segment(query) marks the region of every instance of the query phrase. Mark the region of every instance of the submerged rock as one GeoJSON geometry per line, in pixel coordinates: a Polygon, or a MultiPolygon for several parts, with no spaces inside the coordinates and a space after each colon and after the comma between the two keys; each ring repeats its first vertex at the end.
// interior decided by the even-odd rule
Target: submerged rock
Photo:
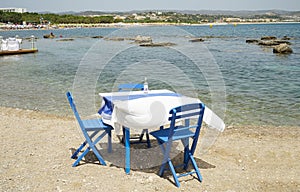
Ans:
{"type": "Polygon", "coordinates": [[[287,36],[285,36],[281,39],[284,40],[291,40],[291,38],[287,36]]]}
{"type": "Polygon", "coordinates": [[[204,42],[204,39],[200,38],[193,38],[195,39],[191,39],[188,41],[193,42],[204,42]]]}
{"type": "Polygon", "coordinates": [[[274,36],[265,36],[260,38],[262,39],[260,40],[276,40],[278,38],[274,36]]]}
{"type": "Polygon", "coordinates": [[[257,44],[259,45],[268,46],[276,46],[282,44],[286,44],[291,45],[291,43],[287,41],[283,40],[273,40],[269,41],[261,41],[257,44]]]}
{"type": "Polygon", "coordinates": [[[273,53],[288,54],[293,53],[293,50],[286,44],[282,44],[275,46],[273,49],[273,53]]]}
{"type": "Polygon", "coordinates": [[[276,39],[278,38],[274,36],[263,36],[265,37],[261,37],[261,40],[255,39],[250,39],[246,40],[246,43],[251,43],[267,47],[273,48],[273,53],[288,54],[293,53],[293,50],[288,46],[292,44],[287,40],[290,40],[290,38],[286,36],[280,39],[276,39]]]}
{"type": "Polygon", "coordinates": [[[254,39],[250,39],[246,40],[246,43],[253,44],[257,44],[261,41],[260,40],[254,39]]]}
{"type": "Polygon", "coordinates": [[[259,42],[258,45],[269,46],[273,46],[280,45],[280,43],[276,41],[267,41],[263,40],[259,42]]]}
{"type": "Polygon", "coordinates": [[[276,40],[274,41],[280,44],[286,44],[291,45],[291,43],[289,41],[285,40],[281,39],[283,40],[276,40]]]}
{"type": "Polygon", "coordinates": [[[70,38],[66,38],[57,40],[55,41],[74,41],[74,39],[70,38]]]}
{"type": "Polygon", "coordinates": [[[177,45],[175,43],[167,42],[163,43],[165,42],[161,43],[144,43],[139,45],[139,46],[148,47],[161,47],[168,46],[172,46],[177,45]]]}
{"type": "Polygon", "coordinates": [[[224,39],[227,38],[233,38],[229,36],[215,36],[209,35],[211,36],[202,36],[202,37],[207,39],[216,38],[224,39]]]}
{"type": "Polygon", "coordinates": [[[92,36],[94,37],[90,37],[93,38],[103,38],[103,36],[92,36]]]}
{"type": "Polygon", "coordinates": [[[103,39],[106,39],[104,40],[117,41],[123,41],[126,39],[122,37],[108,37],[103,39]]]}

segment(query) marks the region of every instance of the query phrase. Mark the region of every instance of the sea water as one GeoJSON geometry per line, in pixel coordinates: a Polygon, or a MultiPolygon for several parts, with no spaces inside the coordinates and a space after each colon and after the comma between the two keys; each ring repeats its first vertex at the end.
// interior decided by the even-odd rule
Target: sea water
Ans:
{"type": "MultiPolygon", "coordinates": [[[[65,94],[69,90],[74,91],[74,95],[91,95],[94,107],[92,111],[96,112],[99,102],[98,92],[108,92],[114,90],[118,82],[135,82],[142,83],[146,75],[149,83],[149,89],[171,89],[185,95],[198,97],[224,120],[227,126],[248,124],[253,125],[300,126],[300,24],[251,24],[234,26],[229,24],[220,26],[182,26],[178,27],[168,26],[104,28],[84,28],[45,30],[0,31],[0,36],[6,37],[19,36],[23,38],[33,35],[37,38],[36,44],[39,51],[35,54],[4,56],[0,57],[0,106],[37,110],[60,115],[71,115],[65,94]],[[291,37],[293,53],[289,55],[281,55],[273,54],[273,49],[245,43],[247,39],[259,39],[263,36],[291,37]],[[138,35],[152,37],[154,43],[159,42],[170,42],[176,44],[169,47],[141,47],[134,43],[134,38],[138,35]],[[52,32],[59,38],[51,39],[43,39],[43,35],[52,32]],[[204,38],[204,42],[189,42],[189,40],[196,37],[204,38]],[[73,41],[59,41],[63,38],[71,38],[73,41]],[[95,36],[102,36],[107,38],[93,38],[95,36]]],[[[22,48],[28,48],[32,43],[28,40],[23,40],[22,48]]],[[[85,106],[91,110],[89,98],[85,106]]]]}

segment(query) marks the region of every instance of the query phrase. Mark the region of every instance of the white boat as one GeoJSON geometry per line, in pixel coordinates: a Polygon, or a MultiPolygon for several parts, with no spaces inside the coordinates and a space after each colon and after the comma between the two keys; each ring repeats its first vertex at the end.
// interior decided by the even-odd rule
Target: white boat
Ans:
{"type": "Polygon", "coordinates": [[[2,39],[4,38],[0,37],[0,56],[9,55],[21,54],[34,53],[39,51],[37,50],[39,49],[35,48],[35,40],[34,36],[31,36],[32,46],[32,48],[30,49],[21,49],[21,47],[22,39],[17,37],[14,38],[10,37],[6,39],[2,39]]]}

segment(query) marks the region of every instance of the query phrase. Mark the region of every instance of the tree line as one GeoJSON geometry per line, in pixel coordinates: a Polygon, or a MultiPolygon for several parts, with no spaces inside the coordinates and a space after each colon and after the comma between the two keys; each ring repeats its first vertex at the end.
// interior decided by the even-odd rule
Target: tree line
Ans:
{"type": "Polygon", "coordinates": [[[119,22],[114,19],[113,16],[99,16],[91,17],[85,16],[65,15],[61,15],[49,13],[49,14],[30,13],[26,12],[27,13],[22,13],[6,12],[0,11],[0,21],[1,23],[5,23],[22,24],[24,20],[28,23],[37,24],[51,24],[72,23],[82,23],[86,24],[93,23],[91,24],[100,23],[108,23],[119,22]]]}

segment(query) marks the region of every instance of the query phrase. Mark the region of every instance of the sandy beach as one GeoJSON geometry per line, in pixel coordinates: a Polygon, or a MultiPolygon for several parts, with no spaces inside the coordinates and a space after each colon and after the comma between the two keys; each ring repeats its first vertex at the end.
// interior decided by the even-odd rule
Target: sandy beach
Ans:
{"type": "MultiPolygon", "coordinates": [[[[253,127],[229,127],[219,136],[215,144],[204,155],[197,152],[195,156],[198,163],[204,180],[201,184],[192,176],[181,178],[181,187],[177,188],[172,182],[172,178],[168,173],[163,179],[157,175],[157,167],[149,169],[132,169],[130,175],[125,174],[123,167],[113,162],[122,157],[117,154],[118,150],[114,150],[112,155],[104,155],[109,166],[102,166],[91,158],[91,162],[86,163],[82,162],[78,167],[72,167],[71,150],[77,147],[83,139],[73,117],[60,117],[35,111],[7,108],[0,107],[1,140],[0,191],[107,191],[111,192],[118,191],[228,191],[300,191],[299,161],[300,157],[299,127],[269,127],[265,126],[253,127]]],[[[113,146],[119,146],[118,141],[115,137],[113,146]]],[[[147,156],[140,159],[152,159],[147,156]]],[[[135,160],[140,157],[131,157],[135,160]]]]}

